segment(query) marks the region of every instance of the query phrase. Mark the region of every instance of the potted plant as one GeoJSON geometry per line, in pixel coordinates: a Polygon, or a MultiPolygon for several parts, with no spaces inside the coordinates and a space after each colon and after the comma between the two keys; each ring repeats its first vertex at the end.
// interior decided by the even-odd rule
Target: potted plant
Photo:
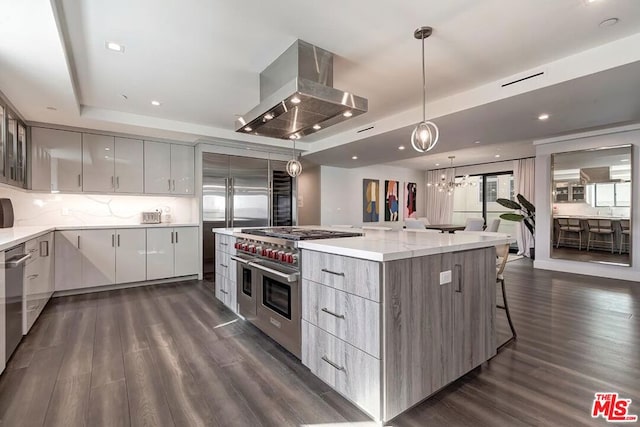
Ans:
{"type": "MultiPolygon", "coordinates": [[[[497,203],[509,209],[513,209],[521,213],[505,213],[500,215],[500,218],[508,221],[523,222],[526,227],[531,233],[535,240],[535,206],[519,193],[516,197],[518,202],[508,199],[500,198],[496,200],[497,203]]],[[[535,259],[535,248],[531,246],[530,251],[531,259],[535,259]]]]}

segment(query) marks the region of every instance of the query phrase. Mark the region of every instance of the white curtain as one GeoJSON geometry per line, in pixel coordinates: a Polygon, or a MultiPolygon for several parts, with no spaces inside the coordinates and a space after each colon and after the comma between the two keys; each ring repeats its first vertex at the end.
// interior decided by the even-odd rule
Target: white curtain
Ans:
{"type": "MultiPolygon", "coordinates": [[[[453,210],[453,195],[449,195],[446,191],[440,192],[433,186],[426,186],[426,216],[431,224],[449,224],[452,222],[453,210]]],[[[442,174],[445,176],[446,182],[451,182],[455,180],[455,171],[454,168],[426,171],[426,183],[436,183],[441,181],[442,174]]]]}
{"type": "MultiPolygon", "coordinates": [[[[513,171],[514,169],[514,179],[515,193],[522,195],[533,204],[535,197],[535,158],[526,159],[514,160],[513,171]]],[[[518,247],[518,254],[530,257],[530,248],[535,246],[534,238],[524,224],[520,222],[520,226],[516,228],[516,236],[518,247]]]]}

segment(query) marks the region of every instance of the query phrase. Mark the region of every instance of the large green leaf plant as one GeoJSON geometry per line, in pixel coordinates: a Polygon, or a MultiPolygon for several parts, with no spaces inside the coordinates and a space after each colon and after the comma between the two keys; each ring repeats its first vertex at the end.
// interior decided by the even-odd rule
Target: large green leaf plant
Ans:
{"type": "Polygon", "coordinates": [[[508,221],[523,222],[532,235],[535,236],[535,206],[519,193],[516,197],[518,202],[508,199],[500,198],[496,200],[497,203],[507,208],[519,211],[521,213],[505,213],[500,215],[500,218],[508,221]]]}

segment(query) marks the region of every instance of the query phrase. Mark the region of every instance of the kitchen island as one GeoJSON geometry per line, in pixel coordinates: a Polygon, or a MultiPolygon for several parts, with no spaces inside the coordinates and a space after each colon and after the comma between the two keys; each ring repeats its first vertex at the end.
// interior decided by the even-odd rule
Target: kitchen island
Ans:
{"type": "MultiPolygon", "coordinates": [[[[377,421],[387,422],[496,355],[495,310],[496,301],[495,268],[495,246],[510,243],[512,239],[505,235],[477,233],[446,234],[399,231],[366,231],[366,236],[331,239],[299,241],[301,286],[301,360],[314,374],[377,421]]],[[[215,230],[221,237],[220,241],[230,245],[230,230],[215,230]]]]}

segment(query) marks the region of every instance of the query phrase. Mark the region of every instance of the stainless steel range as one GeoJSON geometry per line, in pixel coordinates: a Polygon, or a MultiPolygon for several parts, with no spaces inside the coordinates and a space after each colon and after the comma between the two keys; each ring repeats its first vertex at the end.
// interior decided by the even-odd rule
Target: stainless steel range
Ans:
{"type": "Polygon", "coordinates": [[[299,241],[304,240],[351,237],[361,236],[363,233],[332,230],[307,229],[291,227],[244,229],[239,233],[235,233],[237,255],[231,257],[237,262],[237,295],[240,314],[296,356],[301,358],[301,305],[299,241]]]}

